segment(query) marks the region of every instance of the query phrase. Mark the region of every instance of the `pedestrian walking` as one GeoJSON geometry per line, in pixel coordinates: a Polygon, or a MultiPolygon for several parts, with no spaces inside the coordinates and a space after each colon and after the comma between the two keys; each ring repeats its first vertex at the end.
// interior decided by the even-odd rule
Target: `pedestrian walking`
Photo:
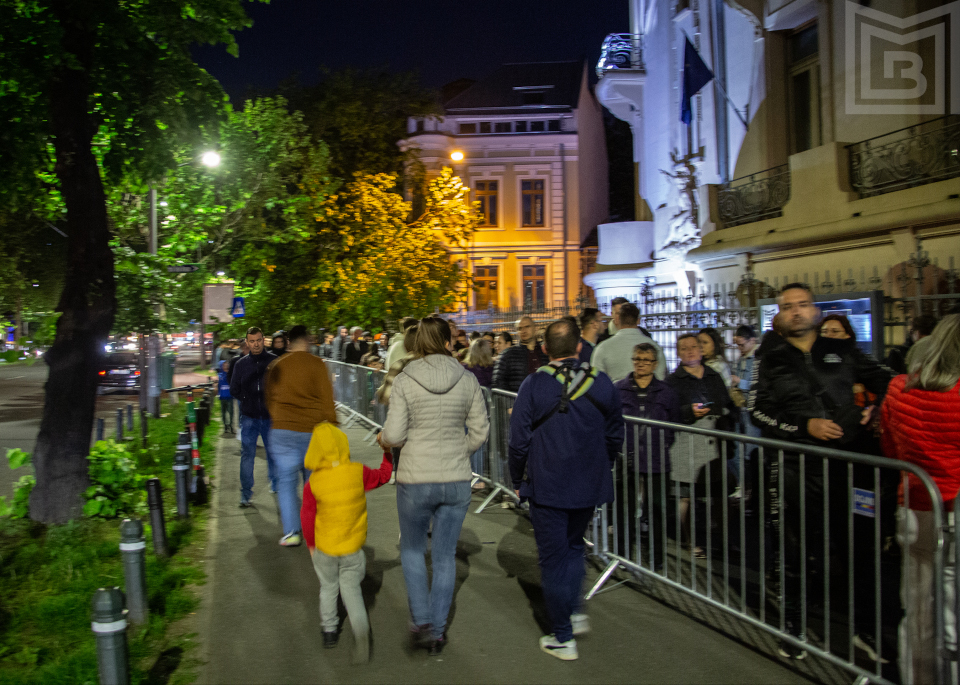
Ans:
{"type": "Polygon", "coordinates": [[[284,533],[279,544],[286,547],[299,546],[302,540],[299,515],[300,509],[299,494],[301,477],[306,481],[309,475],[304,466],[304,460],[315,426],[321,422],[338,423],[334,402],[333,391],[326,365],[323,360],[309,353],[309,334],[306,326],[296,325],[289,332],[289,352],[271,363],[266,378],[266,400],[272,423],[270,435],[276,471],[278,501],[284,533]]]}
{"type": "Polygon", "coordinates": [[[224,435],[234,433],[234,402],[230,390],[228,377],[231,360],[225,359],[219,362],[218,381],[218,395],[221,408],[221,413],[224,435]]]}
{"type": "MultiPolygon", "coordinates": [[[[640,524],[649,530],[652,540],[653,567],[656,572],[662,568],[665,539],[663,535],[666,504],[663,496],[667,489],[664,479],[671,471],[670,450],[675,438],[673,430],[659,429],[628,423],[626,433],[626,476],[621,468],[616,469],[616,492],[622,499],[623,524],[618,528],[622,551],[633,560],[631,548],[637,541],[637,511],[641,511],[640,524]]],[[[665,382],[655,378],[654,371],[658,361],[658,350],[650,343],[641,343],[634,348],[632,360],[635,372],[615,385],[619,393],[623,415],[680,424],[680,400],[678,394],[665,382]]],[[[637,558],[638,564],[645,561],[637,558]]]]}
{"type": "MultiPolygon", "coordinates": [[[[755,365],[756,382],[748,400],[754,423],[761,428],[763,437],[785,440],[802,445],[820,445],[842,449],[854,445],[862,452],[872,440],[869,426],[878,407],[856,407],[852,390],[857,382],[882,400],[891,378],[888,370],[858,348],[853,340],[819,336],[821,316],[809,287],[801,283],[785,284],[778,298],[781,336],[774,335],[762,343],[755,365]]],[[[830,547],[843,551],[854,544],[847,532],[847,464],[831,459],[826,475],[821,459],[806,459],[802,491],[800,453],[786,453],[781,474],[776,460],[770,460],[770,484],[781,487],[785,539],[784,578],[785,623],[788,633],[802,641],[805,637],[801,632],[802,570],[805,561],[807,574],[824,572],[824,535],[829,535],[830,547]],[[801,506],[805,505],[807,560],[801,559],[801,506]],[[829,508],[830,531],[824,530],[824,502],[829,508]],[[829,492],[824,489],[824,476],[829,477],[829,492]]],[[[844,574],[854,571],[856,578],[854,645],[875,661],[875,630],[874,549],[871,534],[860,535],[855,531],[857,553],[854,569],[847,569],[845,551],[830,566],[844,574]]],[[[802,659],[807,653],[791,641],[781,641],[780,652],[785,658],[802,659]]],[[[854,467],[854,487],[873,486],[872,468],[867,475],[854,467]]]]}
{"type": "Polygon", "coordinates": [[[420,321],[413,344],[414,357],[395,378],[390,395],[390,410],[378,440],[384,449],[404,445],[403,456],[397,472],[397,502],[401,534],[400,544],[401,558],[411,614],[412,641],[416,646],[428,648],[431,655],[439,655],[447,643],[446,627],[456,579],[456,545],[471,497],[471,468],[469,458],[487,439],[489,431],[488,413],[479,384],[451,355],[452,339],[449,323],[431,316],[420,321]],[[427,540],[431,522],[433,527],[431,540],[432,580],[429,584],[426,564],[427,540]]]}
{"type": "Polygon", "coordinates": [[[614,336],[598,344],[591,358],[591,365],[607,375],[614,383],[627,377],[633,372],[632,359],[633,350],[638,344],[645,343],[652,344],[657,348],[658,362],[653,374],[662,381],[666,376],[666,361],[662,349],[649,337],[642,334],[637,328],[639,310],[633,303],[625,302],[618,305],[617,320],[617,331],[614,336]]]}
{"type": "Polygon", "coordinates": [[[368,351],[368,343],[362,337],[363,332],[361,327],[355,326],[351,331],[351,339],[346,345],[343,354],[343,361],[348,364],[359,365],[362,358],[368,351]]]}
{"type": "Polygon", "coordinates": [[[517,322],[520,344],[508,347],[501,352],[496,362],[493,374],[492,387],[516,393],[524,379],[549,361],[537,342],[535,321],[530,317],[526,315],[517,322]]]}
{"type": "Polygon", "coordinates": [[[333,359],[334,346],[333,344],[334,336],[327,332],[324,336],[323,341],[319,346],[319,357],[326,359],[333,359]]]}
{"type": "Polygon", "coordinates": [[[385,364],[385,369],[389,370],[393,365],[407,354],[408,350],[405,345],[405,331],[418,325],[418,320],[411,317],[405,317],[401,323],[401,330],[400,335],[396,336],[396,340],[389,347],[385,364]]]}
{"type": "Polygon", "coordinates": [[[240,410],[241,446],[240,474],[241,490],[240,508],[250,507],[254,483],[254,465],[258,436],[263,440],[268,466],[268,476],[271,492],[277,492],[276,472],[269,437],[271,424],[269,412],[265,398],[265,378],[269,364],[277,357],[265,349],[264,335],[260,328],[252,327],[247,330],[245,341],[250,353],[235,362],[230,378],[230,393],[238,401],[240,410]]]}
{"type": "Polygon", "coordinates": [[[370,653],[370,636],[369,621],[361,588],[366,569],[366,558],[363,549],[367,534],[367,513],[365,492],[381,486],[389,481],[392,471],[392,456],[386,452],[378,470],[351,461],[348,437],[332,423],[320,423],[314,427],[303,465],[311,473],[304,487],[300,521],[320,585],[320,613],[324,648],[334,648],[339,640],[338,595],[342,600],[349,618],[354,638],[353,662],[358,664],[368,662],[370,653]]]}
{"type": "MultiPolygon", "coordinates": [[[[732,371],[730,394],[735,404],[739,409],[737,430],[742,434],[755,438],[761,435],[760,429],[752,423],[746,403],[754,378],[754,371],[757,349],[757,334],[752,326],[744,324],[737,328],[734,337],[734,342],[739,351],[739,357],[732,371]]],[[[737,487],[731,497],[735,499],[742,497],[749,499],[757,482],[756,475],[755,458],[759,453],[758,449],[746,443],[738,443],[732,446],[735,452],[733,456],[728,458],[728,471],[737,483],[737,487]]]]}
{"type": "Polygon", "coordinates": [[[510,420],[509,459],[510,472],[516,494],[530,503],[530,519],[534,529],[544,597],[553,632],[540,638],[540,649],[561,660],[578,659],[575,636],[589,630],[587,619],[579,610],[581,589],[585,573],[584,534],[596,507],[614,500],[611,469],[623,445],[624,427],[619,394],[609,378],[588,366],[582,366],[578,359],[580,333],[575,323],[562,319],[549,325],[545,333],[545,346],[551,362],[525,380],[520,387],[510,420]]]}
{"type": "Polygon", "coordinates": [[[331,359],[338,362],[342,362],[344,353],[348,340],[347,328],[344,326],[337,326],[337,334],[334,338],[332,344],[332,355],[331,359]]]}
{"type": "MultiPolygon", "coordinates": [[[[924,469],[932,478],[946,509],[946,526],[955,526],[954,500],[960,488],[960,322],[960,315],[947,315],[937,326],[917,355],[913,357],[909,375],[899,375],[891,381],[881,413],[883,451],[886,456],[912,463],[924,469]]],[[[903,685],[940,682],[937,670],[936,612],[944,611],[946,654],[955,654],[957,647],[954,606],[956,573],[954,547],[956,542],[951,535],[943,549],[943,603],[935,602],[935,554],[940,543],[927,490],[918,478],[904,474],[908,484],[902,490],[897,514],[899,543],[903,553],[900,595],[905,613],[900,623],[899,664],[903,685]]]]}
{"type": "Polygon", "coordinates": [[[271,352],[278,357],[283,356],[287,351],[288,342],[286,333],[281,330],[273,334],[271,342],[271,352]]]}
{"type": "Polygon", "coordinates": [[[599,338],[604,329],[603,316],[599,309],[593,308],[585,308],[579,318],[579,325],[581,332],[580,337],[581,348],[578,358],[583,363],[587,363],[591,362],[592,354],[598,343],[599,338]]]}

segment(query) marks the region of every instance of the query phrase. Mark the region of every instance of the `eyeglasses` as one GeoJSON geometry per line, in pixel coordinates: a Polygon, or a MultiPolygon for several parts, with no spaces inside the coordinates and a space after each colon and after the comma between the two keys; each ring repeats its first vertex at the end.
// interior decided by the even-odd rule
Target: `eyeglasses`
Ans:
{"type": "Polygon", "coordinates": [[[639,358],[632,358],[633,363],[644,364],[654,364],[655,360],[651,359],[639,358]]]}

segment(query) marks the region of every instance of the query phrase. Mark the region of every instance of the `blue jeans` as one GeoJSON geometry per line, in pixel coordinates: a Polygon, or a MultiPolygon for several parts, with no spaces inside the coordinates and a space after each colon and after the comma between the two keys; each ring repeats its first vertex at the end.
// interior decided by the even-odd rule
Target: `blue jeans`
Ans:
{"type": "Polygon", "coordinates": [[[594,508],[574,509],[563,509],[538,505],[531,501],[530,516],[538,551],[538,559],[541,572],[541,584],[545,602],[556,639],[563,643],[573,638],[570,616],[578,610],[585,571],[585,545],[583,537],[594,513],[594,508]]]}
{"type": "Polygon", "coordinates": [[[252,496],[254,481],[254,466],[258,435],[262,436],[266,452],[268,467],[268,477],[272,485],[276,486],[275,468],[269,440],[269,435],[271,423],[270,419],[259,419],[241,415],[240,419],[241,435],[241,454],[240,469],[241,495],[243,499],[248,501],[252,496]]]}
{"type": "Polygon", "coordinates": [[[401,559],[412,620],[415,625],[431,624],[434,639],[443,637],[454,591],[456,575],[456,545],[471,497],[470,481],[443,483],[397,484],[397,502],[401,535],[401,559]],[[429,585],[425,560],[428,532],[432,519],[433,525],[431,543],[432,581],[429,585]]]}
{"type": "Polygon", "coordinates": [[[278,499],[284,534],[301,531],[300,516],[300,475],[304,484],[310,478],[310,471],[304,468],[304,460],[313,432],[302,432],[272,428],[270,432],[270,440],[277,478],[278,499]]]}

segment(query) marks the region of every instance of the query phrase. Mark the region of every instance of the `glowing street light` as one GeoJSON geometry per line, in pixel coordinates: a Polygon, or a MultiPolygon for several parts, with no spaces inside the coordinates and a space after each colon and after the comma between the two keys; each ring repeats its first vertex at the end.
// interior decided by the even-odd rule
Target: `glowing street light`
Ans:
{"type": "Polygon", "coordinates": [[[211,168],[217,167],[220,163],[221,159],[220,155],[215,151],[208,151],[203,153],[201,160],[204,165],[211,168]]]}
{"type": "Polygon", "coordinates": [[[464,160],[464,153],[458,150],[451,153],[450,157],[453,161],[458,162],[464,160]]]}

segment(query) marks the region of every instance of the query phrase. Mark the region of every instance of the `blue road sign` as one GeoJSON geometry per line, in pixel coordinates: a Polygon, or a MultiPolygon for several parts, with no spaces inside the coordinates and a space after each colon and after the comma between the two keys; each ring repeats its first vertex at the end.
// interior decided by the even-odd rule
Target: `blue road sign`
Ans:
{"type": "Polygon", "coordinates": [[[233,300],[231,311],[234,318],[242,318],[245,316],[245,312],[244,297],[234,297],[233,300]]]}

